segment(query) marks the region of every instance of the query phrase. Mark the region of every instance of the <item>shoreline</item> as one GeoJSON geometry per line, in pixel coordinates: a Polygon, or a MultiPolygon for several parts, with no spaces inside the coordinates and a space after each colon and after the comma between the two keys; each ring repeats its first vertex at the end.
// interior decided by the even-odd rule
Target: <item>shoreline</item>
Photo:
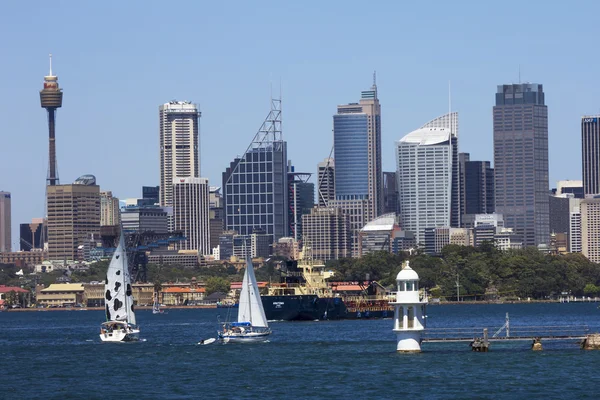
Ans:
{"type": "MultiPolygon", "coordinates": [[[[574,303],[600,303],[600,298],[594,298],[596,299],[584,300],[561,301],[559,300],[533,300],[489,301],[456,301],[430,302],[425,305],[429,306],[462,305],[517,304],[530,304],[553,303],[563,304],[574,303]]],[[[103,311],[105,307],[62,307],[58,308],[15,308],[0,310],[0,312],[23,312],[46,311],[103,311]]],[[[215,304],[210,305],[168,306],[161,307],[161,310],[188,309],[210,309],[223,308],[225,309],[233,307],[219,307],[215,304]]],[[[152,310],[152,306],[137,306],[135,310],[152,310]]]]}

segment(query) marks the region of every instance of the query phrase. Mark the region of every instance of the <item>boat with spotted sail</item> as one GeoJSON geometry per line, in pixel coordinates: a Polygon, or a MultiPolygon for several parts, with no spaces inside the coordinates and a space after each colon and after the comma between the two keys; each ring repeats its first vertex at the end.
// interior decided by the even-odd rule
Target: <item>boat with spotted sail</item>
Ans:
{"type": "Polygon", "coordinates": [[[252,263],[250,256],[247,256],[246,267],[240,293],[237,322],[227,322],[223,323],[221,329],[218,333],[219,339],[224,342],[259,342],[266,341],[271,332],[265,314],[252,263]]]}
{"type": "Polygon", "coordinates": [[[105,302],[106,322],[101,324],[100,339],[104,342],[120,342],[135,341],[139,340],[139,329],[136,324],[136,319],[134,309],[134,302],[126,252],[123,232],[121,231],[118,246],[114,253],[108,268],[105,285],[105,302]]]}

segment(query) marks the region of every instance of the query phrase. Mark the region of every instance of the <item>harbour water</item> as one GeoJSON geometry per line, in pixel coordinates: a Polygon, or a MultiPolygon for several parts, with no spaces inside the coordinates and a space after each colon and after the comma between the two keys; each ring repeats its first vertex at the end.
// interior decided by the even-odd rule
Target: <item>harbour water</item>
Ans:
{"type": "MultiPolygon", "coordinates": [[[[489,353],[472,353],[466,343],[425,343],[420,354],[399,354],[395,352],[395,338],[391,330],[392,320],[357,320],[271,323],[273,333],[269,343],[196,345],[200,339],[216,336],[218,313],[224,318],[227,309],[183,309],[156,316],[149,311],[139,311],[137,315],[142,331],[142,343],[102,344],[97,334],[104,315],[99,311],[27,312],[0,312],[0,398],[29,399],[281,399],[408,399],[548,399],[557,398],[597,399],[599,378],[596,370],[600,360],[600,351],[582,351],[574,341],[545,342],[543,352],[532,352],[529,342],[493,343],[489,353]]],[[[464,326],[501,327],[508,311],[512,325],[588,325],[591,331],[600,332],[600,303],[549,304],[449,305],[427,307],[428,327],[464,326]]]]}

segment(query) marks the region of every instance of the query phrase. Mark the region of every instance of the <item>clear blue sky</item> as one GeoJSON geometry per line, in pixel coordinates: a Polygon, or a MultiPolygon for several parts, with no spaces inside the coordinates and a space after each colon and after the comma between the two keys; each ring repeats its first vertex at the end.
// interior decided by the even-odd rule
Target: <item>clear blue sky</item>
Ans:
{"type": "Polygon", "coordinates": [[[521,65],[521,80],[543,84],[549,109],[550,185],[561,179],[581,179],[580,115],[600,112],[597,41],[600,36],[598,2],[498,1],[473,1],[272,1],[176,1],[19,1],[3,3],[0,15],[0,120],[0,189],[12,192],[13,248],[18,248],[18,224],[43,215],[48,143],[45,111],[40,108],[38,92],[48,71],[48,53],[54,53],[54,70],[64,91],[63,108],[58,111],[57,128],[58,171],[62,183],[69,183],[82,174],[93,173],[101,187],[121,198],[141,196],[141,185],[158,185],[158,105],[173,99],[195,101],[201,108],[201,169],[212,185],[221,186],[221,173],[233,158],[244,151],[269,110],[270,84],[282,82],[284,136],[288,142],[289,156],[299,171],[315,172],[317,163],[328,155],[332,144],[332,117],[338,104],[358,101],[361,90],[369,88],[375,69],[382,110],[383,170],[395,170],[394,141],[448,110],[448,81],[452,82],[452,108],[460,114],[459,148],[476,160],[492,160],[492,108],[497,84],[517,82],[521,65]]]}

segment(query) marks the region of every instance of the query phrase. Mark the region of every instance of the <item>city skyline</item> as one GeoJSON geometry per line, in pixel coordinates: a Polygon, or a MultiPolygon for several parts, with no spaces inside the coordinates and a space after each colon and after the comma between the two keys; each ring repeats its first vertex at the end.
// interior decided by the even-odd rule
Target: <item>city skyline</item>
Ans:
{"type": "Polygon", "coordinates": [[[577,7],[519,5],[520,12],[540,15],[535,21],[514,28],[507,36],[493,28],[512,16],[511,6],[499,11],[485,4],[475,8],[441,3],[432,10],[424,5],[381,4],[377,9],[361,10],[346,6],[347,19],[332,19],[339,10],[333,3],[322,6],[318,15],[300,6],[262,8],[275,22],[268,29],[281,31],[272,44],[261,39],[268,31],[240,17],[261,8],[261,4],[241,4],[232,10],[214,4],[203,6],[203,12],[177,17],[178,24],[157,30],[155,22],[174,12],[151,2],[142,10],[134,4],[107,3],[101,11],[87,4],[49,6],[40,2],[35,16],[23,4],[9,3],[3,16],[11,16],[0,27],[1,33],[24,32],[7,45],[3,55],[11,61],[0,66],[8,96],[0,101],[0,114],[6,122],[0,159],[0,170],[11,171],[0,178],[0,189],[13,193],[13,248],[17,248],[18,224],[44,215],[44,184],[48,169],[47,120],[39,108],[39,79],[48,72],[47,53],[54,53],[53,69],[68,93],[57,119],[57,159],[61,178],[67,183],[88,172],[96,175],[100,186],[120,198],[139,197],[139,185],[156,185],[158,154],[154,149],[138,153],[130,151],[156,135],[155,107],[173,98],[188,99],[199,104],[202,111],[202,171],[211,184],[219,182],[222,169],[240,150],[228,144],[247,142],[268,103],[270,82],[282,82],[284,134],[298,170],[316,172],[315,165],[329,155],[331,119],[337,105],[355,97],[356,88],[368,85],[373,69],[378,71],[379,98],[386,108],[382,121],[383,171],[394,171],[393,143],[405,133],[448,109],[448,81],[452,81],[452,109],[461,112],[461,152],[469,152],[475,160],[492,160],[492,122],[488,92],[501,83],[520,81],[543,81],[552,113],[549,123],[550,183],[563,179],[581,179],[581,144],[578,140],[581,116],[597,113],[598,105],[593,95],[599,86],[595,72],[583,54],[599,29],[586,21],[600,6],[590,1],[583,16],[577,7]],[[215,29],[223,34],[195,54],[184,54],[189,70],[173,71],[171,59],[154,56],[156,47],[168,44],[171,50],[183,49],[184,43],[171,40],[174,34],[199,37],[215,29]],[[351,44],[338,44],[334,32],[356,29],[366,17],[378,19],[378,41],[361,38],[351,44]],[[458,28],[451,33],[432,30],[415,37],[407,34],[424,21],[446,21],[449,16],[457,21],[458,28]],[[278,45],[280,56],[268,61],[252,55],[278,45]],[[360,42],[370,45],[369,57],[356,58],[355,48],[360,42]],[[58,18],[64,22],[60,31],[51,36],[42,34],[58,18]],[[116,25],[107,38],[103,23],[110,15],[116,25]],[[90,157],[87,149],[94,149],[94,154],[110,154],[116,162],[107,163],[105,157],[90,157]],[[28,168],[14,168],[28,151],[28,168]],[[397,17],[408,14],[413,16],[398,28],[397,17]],[[554,23],[564,27],[559,33],[544,28],[554,23]],[[407,55],[421,61],[415,64],[404,62],[407,55]],[[240,29],[249,32],[239,44],[240,29]],[[498,54],[510,50],[511,58],[502,58],[498,54]],[[311,25],[296,22],[310,17],[311,25]],[[327,44],[337,43],[334,53],[327,44]],[[212,52],[223,57],[204,57],[212,52]],[[85,21],[77,15],[90,15],[85,21]],[[309,103],[311,112],[304,112],[309,103]]]}

